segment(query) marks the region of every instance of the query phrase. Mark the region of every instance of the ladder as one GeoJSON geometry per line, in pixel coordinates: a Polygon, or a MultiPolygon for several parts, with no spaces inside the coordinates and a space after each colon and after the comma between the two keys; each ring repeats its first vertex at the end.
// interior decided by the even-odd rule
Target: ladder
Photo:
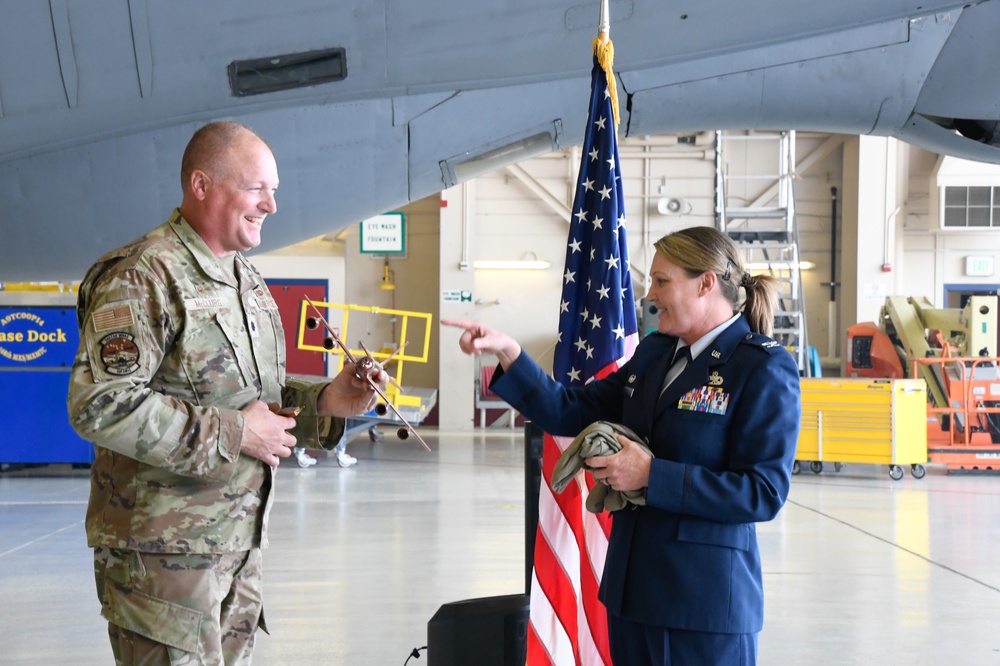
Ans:
{"type": "Polygon", "coordinates": [[[731,132],[717,131],[716,137],[716,217],[718,228],[731,237],[742,252],[749,271],[769,273],[778,280],[779,294],[772,337],[792,352],[796,359],[801,376],[811,376],[806,328],[805,308],[792,184],[795,164],[795,132],[731,132]],[[776,160],[770,161],[766,157],[776,153],[776,160]]]}

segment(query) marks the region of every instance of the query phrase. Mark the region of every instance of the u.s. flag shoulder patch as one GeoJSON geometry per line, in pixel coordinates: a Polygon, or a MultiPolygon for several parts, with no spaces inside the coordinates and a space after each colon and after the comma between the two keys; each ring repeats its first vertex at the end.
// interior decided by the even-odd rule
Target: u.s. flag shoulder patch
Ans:
{"type": "Polygon", "coordinates": [[[100,332],[113,329],[127,328],[133,325],[134,321],[131,309],[129,305],[125,304],[105,308],[93,313],[92,318],[95,332],[100,332]]]}

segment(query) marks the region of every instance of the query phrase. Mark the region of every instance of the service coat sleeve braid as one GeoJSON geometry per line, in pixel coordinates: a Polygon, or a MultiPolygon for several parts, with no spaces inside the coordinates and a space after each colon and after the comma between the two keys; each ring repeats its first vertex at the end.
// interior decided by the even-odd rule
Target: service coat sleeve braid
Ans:
{"type": "MultiPolygon", "coordinates": [[[[88,294],[81,293],[81,344],[72,370],[68,398],[69,421],[80,436],[110,450],[179,475],[223,481],[232,477],[242,441],[243,415],[237,410],[253,397],[235,386],[228,399],[214,404],[196,404],[196,394],[185,386],[183,368],[177,366],[178,376],[166,377],[159,371],[178,334],[175,326],[184,320],[182,299],[168,297],[167,287],[151,273],[135,267],[107,272],[88,294]],[[116,369],[107,362],[110,335],[117,335],[138,353],[134,368],[116,369]],[[100,322],[112,319],[118,322],[110,329],[97,327],[95,314],[100,322]],[[100,318],[110,312],[118,313],[111,317],[100,318]]],[[[212,357],[206,363],[217,362],[212,357]]]]}
{"type": "MultiPolygon", "coordinates": [[[[799,430],[801,407],[798,371],[791,355],[781,348],[770,351],[743,345],[744,383],[730,408],[736,410],[725,434],[726,459],[722,470],[661,458],[652,459],[647,494],[647,505],[676,513],[693,516],[721,523],[745,523],[767,521],[775,517],[787,497],[799,430]]],[[[682,446],[699,446],[698,437],[707,437],[704,433],[690,432],[690,443],[682,442],[682,446]]],[[[662,436],[684,436],[683,425],[679,425],[671,434],[662,436]]]]}

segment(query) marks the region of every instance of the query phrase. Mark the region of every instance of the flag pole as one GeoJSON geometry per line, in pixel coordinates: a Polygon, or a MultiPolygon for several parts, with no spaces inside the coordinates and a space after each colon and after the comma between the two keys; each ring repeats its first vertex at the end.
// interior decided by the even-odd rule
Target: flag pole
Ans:
{"type": "Polygon", "coordinates": [[[602,0],[599,21],[598,32],[603,41],[607,41],[609,39],[610,25],[609,0],[602,0]]]}
{"type": "Polygon", "coordinates": [[[610,39],[610,27],[609,0],[602,0],[598,28],[598,34],[593,41],[593,52],[596,56],[600,65],[604,71],[608,84],[608,93],[611,98],[615,127],[619,124],[620,119],[616,80],[613,71],[614,50],[613,43],[610,39]]]}
{"type": "MultiPolygon", "coordinates": [[[[599,29],[593,41],[589,108],[578,179],[573,197],[573,215],[568,232],[564,280],[559,317],[559,337],[553,355],[553,378],[570,390],[619,370],[634,352],[638,337],[634,297],[628,264],[628,247],[617,143],[618,106],[613,66],[613,47],[610,37],[609,0],[602,0],[599,29]]],[[[558,440],[548,433],[542,435],[541,472],[536,489],[533,478],[525,478],[526,493],[530,483],[535,494],[534,503],[526,499],[525,506],[536,506],[534,538],[526,654],[526,666],[607,666],[611,665],[607,611],[598,598],[611,530],[611,515],[589,513],[584,502],[593,480],[584,476],[558,494],[549,483],[561,453],[569,444],[568,437],[558,440]]],[[[525,456],[533,442],[526,434],[525,456]]]]}

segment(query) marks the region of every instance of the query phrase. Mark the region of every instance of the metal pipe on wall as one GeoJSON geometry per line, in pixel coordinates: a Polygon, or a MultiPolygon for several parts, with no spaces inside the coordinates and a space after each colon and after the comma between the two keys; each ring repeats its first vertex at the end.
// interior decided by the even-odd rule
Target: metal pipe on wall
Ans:
{"type": "Polygon", "coordinates": [[[836,289],[837,285],[836,278],[836,258],[837,236],[837,215],[838,193],[836,187],[831,187],[831,246],[830,269],[830,302],[836,302],[836,289]]]}
{"type": "Polygon", "coordinates": [[[831,238],[830,261],[830,301],[828,305],[828,333],[827,356],[829,360],[839,359],[839,341],[837,297],[836,291],[838,286],[836,279],[837,253],[837,226],[838,204],[838,192],[836,187],[831,187],[831,238]]]}

